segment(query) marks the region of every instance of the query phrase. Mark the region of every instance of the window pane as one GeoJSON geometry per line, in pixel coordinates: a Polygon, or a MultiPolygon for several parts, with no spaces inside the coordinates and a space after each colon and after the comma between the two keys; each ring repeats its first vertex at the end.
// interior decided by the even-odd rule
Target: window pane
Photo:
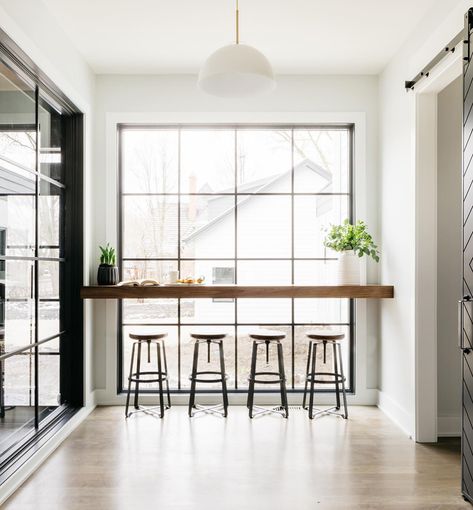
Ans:
{"type": "Polygon", "coordinates": [[[3,377],[3,394],[5,410],[4,416],[1,420],[0,431],[0,451],[4,451],[18,442],[34,429],[34,359],[33,350],[29,349],[11,357],[0,363],[0,370],[3,377]]]}
{"type": "Polygon", "coordinates": [[[180,276],[183,278],[190,277],[204,277],[207,284],[231,284],[235,283],[235,265],[233,260],[194,260],[190,261],[181,261],[181,272],[180,276]]]}
{"type": "Polygon", "coordinates": [[[251,258],[261,258],[290,257],[292,252],[291,245],[291,196],[274,196],[254,195],[241,200],[238,205],[238,257],[251,258]]]}
{"type": "Polygon", "coordinates": [[[178,174],[178,130],[136,130],[124,130],[122,134],[122,143],[123,165],[122,177],[123,193],[160,193],[177,192],[178,174]]]}
{"type": "Polygon", "coordinates": [[[248,324],[266,324],[289,323],[292,321],[291,308],[291,299],[267,298],[269,299],[252,298],[238,299],[237,314],[238,322],[248,324]]]}
{"type": "Polygon", "coordinates": [[[59,344],[58,339],[46,343],[40,346],[39,351],[39,403],[42,420],[52,411],[57,407],[60,402],[60,365],[59,344]]]}
{"type": "Polygon", "coordinates": [[[307,298],[302,299],[294,299],[295,323],[305,323],[309,324],[314,323],[347,323],[349,320],[349,299],[341,299],[307,298]]]}
{"type": "Polygon", "coordinates": [[[199,196],[183,195],[181,199],[181,256],[194,258],[205,257],[234,257],[234,233],[235,229],[234,196],[199,196]]]}
{"type": "Polygon", "coordinates": [[[163,323],[177,323],[178,308],[176,299],[125,299],[122,301],[123,309],[123,322],[126,323],[158,324],[163,323]]]}
{"type": "Polygon", "coordinates": [[[210,193],[233,192],[235,185],[235,135],[233,130],[182,130],[181,135],[181,193],[210,193]]]}
{"type": "Polygon", "coordinates": [[[333,285],[335,281],[337,262],[336,260],[296,260],[294,263],[294,283],[298,285],[333,285]]]}
{"type": "Polygon", "coordinates": [[[287,285],[291,284],[291,260],[282,260],[273,261],[263,260],[261,261],[238,261],[238,283],[242,285],[287,285]]]}
{"type": "Polygon", "coordinates": [[[349,217],[349,200],[347,196],[296,196],[294,199],[294,243],[295,257],[312,258],[338,257],[335,253],[325,248],[323,242],[326,235],[325,229],[330,227],[331,224],[339,224],[349,217]]]}
{"type": "Polygon", "coordinates": [[[34,265],[33,261],[18,260],[7,260],[5,266],[5,299],[6,299],[4,312],[5,316],[5,350],[8,352],[34,342],[34,333],[35,321],[33,291],[34,273],[34,265]]]}
{"type": "MultiPolygon", "coordinates": [[[[178,328],[171,326],[143,327],[142,326],[127,326],[122,328],[123,350],[123,387],[126,391],[128,387],[128,374],[129,376],[133,340],[129,338],[129,333],[147,333],[151,332],[168,333],[164,340],[165,345],[169,379],[169,384],[171,388],[177,388],[178,382],[178,368],[177,364],[178,358],[178,328]]],[[[152,344],[150,354],[150,363],[148,363],[147,348],[146,344],[142,346],[141,367],[141,371],[151,371],[157,369],[157,356],[156,347],[152,344]]],[[[155,383],[140,383],[140,391],[152,390],[156,390],[159,384],[155,383]]],[[[137,351],[135,351],[135,360],[134,371],[136,371],[136,361],[137,351]]],[[[134,388],[134,383],[132,383],[132,391],[134,388]]]]}
{"type": "MultiPolygon", "coordinates": [[[[308,347],[308,339],[306,335],[313,327],[295,327],[295,351],[294,355],[295,361],[295,383],[296,387],[302,387],[304,383],[307,363],[308,347]]],[[[350,336],[349,331],[349,327],[345,326],[335,326],[326,328],[329,329],[339,331],[345,334],[345,338],[341,341],[343,366],[344,374],[347,380],[346,385],[348,390],[350,377],[349,354],[350,336]]],[[[326,364],[323,363],[323,345],[317,346],[317,370],[323,372],[333,372],[333,359],[332,352],[333,347],[328,345],[326,352],[326,364]]],[[[335,385],[324,384],[320,384],[315,387],[333,390],[335,385]]]]}
{"type": "Polygon", "coordinates": [[[41,180],[40,185],[40,192],[38,208],[39,220],[39,257],[55,257],[59,255],[60,238],[60,234],[62,230],[62,212],[63,190],[47,181],[41,180]]]}
{"type": "Polygon", "coordinates": [[[123,256],[128,258],[163,257],[177,257],[177,249],[178,203],[177,198],[169,196],[124,196],[123,201],[123,256]]]}
{"type": "Polygon", "coordinates": [[[232,300],[208,299],[198,298],[200,299],[181,299],[181,323],[188,323],[213,324],[226,323],[233,323],[235,319],[235,308],[232,300]]]}
{"type": "Polygon", "coordinates": [[[272,193],[291,192],[291,172],[292,168],[291,145],[291,130],[271,130],[267,129],[255,130],[238,130],[237,141],[237,160],[238,192],[252,193],[259,192],[272,193]]]}
{"type": "MultiPolygon", "coordinates": [[[[251,366],[252,348],[253,340],[247,335],[252,331],[259,329],[259,326],[256,324],[252,326],[238,326],[238,381],[239,389],[248,389],[248,376],[251,366]]],[[[281,341],[283,348],[284,365],[287,389],[291,389],[292,371],[291,355],[292,353],[292,338],[291,327],[285,326],[276,325],[263,328],[268,329],[285,332],[286,338],[281,341]]],[[[269,369],[266,363],[265,345],[258,346],[258,353],[256,371],[278,371],[277,349],[275,345],[270,345],[269,352],[269,369]]],[[[268,385],[263,389],[277,391],[280,385],[268,385]]]]}
{"type": "Polygon", "coordinates": [[[2,254],[9,256],[34,256],[35,252],[35,240],[34,183],[31,183],[32,189],[24,189],[25,195],[19,195],[11,194],[4,196],[0,196],[0,231],[4,240],[2,254]]]}
{"type": "Polygon", "coordinates": [[[60,332],[60,298],[61,284],[60,286],[61,277],[60,273],[63,263],[52,261],[39,261],[39,297],[40,301],[39,306],[39,338],[43,339],[60,332]]]}
{"type": "Polygon", "coordinates": [[[349,191],[349,130],[308,129],[295,129],[294,134],[294,186],[295,192],[340,193],[349,191]]]}
{"type": "Polygon", "coordinates": [[[39,161],[40,173],[60,182],[64,181],[63,137],[64,133],[63,116],[55,110],[44,100],[40,98],[39,107],[40,150],[39,161]]]}
{"type": "MultiPolygon", "coordinates": [[[[181,371],[182,375],[181,380],[183,389],[189,389],[190,385],[189,376],[192,370],[193,357],[195,340],[191,338],[191,332],[200,333],[209,331],[223,333],[227,335],[223,341],[225,368],[226,372],[229,377],[227,381],[228,388],[231,389],[234,385],[234,326],[216,326],[212,327],[196,326],[183,326],[181,329],[181,371]]],[[[211,344],[211,351],[210,364],[207,360],[207,344],[200,344],[199,351],[199,370],[212,371],[220,371],[220,364],[218,348],[216,344],[211,344]]],[[[197,385],[197,390],[213,389],[216,390],[221,390],[221,383],[217,383],[209,384],[201,383],[197,385]]],[[[198,403],[199,398],[197,395],[196,399],[198,403]]]]}
{"type": "Polygon", "coordinates": [[[131,260],[123,261],[122,274],[122,280],[132,280],[151,279],[156,280],[160,283],[167,282],[168,278],[167,276],[169,272],[177,270],[177,261],[159,261],[145,260],[141,261],[131,260]]]}

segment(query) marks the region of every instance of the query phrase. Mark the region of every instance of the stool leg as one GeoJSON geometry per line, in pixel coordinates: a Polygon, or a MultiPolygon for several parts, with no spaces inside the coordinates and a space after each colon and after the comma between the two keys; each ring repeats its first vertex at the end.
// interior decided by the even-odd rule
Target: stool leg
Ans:
{"type": "Polygon", "coordinates": [[[188,411],[189,417],[192,417],[192,410],[195,404],[195,398],[196,380],[197,374],[196,376],[198,361],[199,347],[199,343],[198,339],[195,343],[194,350],[193,362],[191,380],[191,386],[189,400],[189,404],[188,411]]]}
{"type": "MultiPolygon", "coordinates": [[[[137,370],[136,374],[137,380],[139,380],[140,376],[141,368],[141,354],[142,342],[138,342],[138,347],[137,366],[137,370]]],[[[135,384],[134,406],[135,409],[139,409],[139,405],[138,401],[139,397],[139,382],[137,381],[135,384]]]]}
{"type": "Polygon", "coordinates": [[[164,406],[163,383],[163,377],[161,357],[161,345],[158,341],[157,346],[157,358],[158,376],[159,394],[160,416],[162,419],[164,416],[164,406]]]}
{"type": "Polygon", "coordinates": [[[220,367],[222,379],[222,389],[223,399],[224,413],[224,417],[227,417],[228,413],[228,397],[226,380],[226,376],[224,358],[223,341],[218,341],[220,358],[220,367]]]}
{"type": "Polygon", "coordinates": [[[338,370],[337,349],[337,344],[333,342],[333,357],[334,373],[337,374],[335,378],[336,394],[336,409],[339,410],[340,408],[340,390],[339,383],[338,378],[339,380],[338,374],[339,374],[338,370]]]}
{"type": "Polygon", "coordinates": [[[341,380],[342,382],[342,391],[344,407],[344,418],[347,419],[348,417],[347,402],[346,397],[345,382],[345,378],[343,370],[343,365],[341,348],[341,344],[339,343],[337,344],[338,348],[339,357],[340,369],[340,374],[342,378],[341,380]]]}
{"type": "Polygon", "coordinates": [[[304,390],[303,399],[303,403],[302,405],[303,409],[306,409],[306,401],[308,385],[309,381],[308,377],[310,369],[311,361],[312,343],[310,340],[309,344],[307,360],[306,373],[306,377],[304,390]]]}
{"type": "Polygon", "coordinates": [[[282,406],[285,410],[285,418],[288,418],[289,415],[287,398],[286,381],[283,353],[283,345],[279,342],[277,343],[278,359],[278,369],[281,382],[280,381],[281,401],[282,406]]]}
{"type": "Polygon", "coordinates": [[[311,374],[310,387],[309,410],[309,418],[313,420],[314,414],[313,416],[314,393],[315,388],[314,387],[315,383],[316,361],[317,348],[317,344],[313,344],[312,359],[310,372],[311,374]]]}
{"type": "Polygon", "coordinates": [[[129,375],[128,382],[128,386],[127,397],[126,402],[125,417],[128,418],[128,412],[130,399],[131,389],[131,380],[133,373],[133,369],[135,353],[135,349],[136,343],[134,342],[133,344],[131,358],[129,375]]]}
{"type": "Polygon", "coordinates": [[[168,408],[171,408],[171,402],[169,386],[169,374],[167,364],[166,352],[165,343],[163,339],[162,342],[162,348],[164,364],[164,368],[166,375],[166,390],[167,394],[168,408]]]}
{"type": "Polygon", "coordinates": [[[249,410],[249,417],[253,419],[253,409],[255,380],[256,365],[257,359],[257,349],[258,345],[255,340],[253,343],[252,353],[250,374],[249,383],[247,406],[249,410]]]}

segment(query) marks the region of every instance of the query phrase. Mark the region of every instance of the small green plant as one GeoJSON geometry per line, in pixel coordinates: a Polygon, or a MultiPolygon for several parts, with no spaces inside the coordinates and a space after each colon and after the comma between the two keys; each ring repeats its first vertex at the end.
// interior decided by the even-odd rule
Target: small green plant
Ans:
{"type": "Polygon", "coordinates": [[[101,264],[114,266],[116,263],[116,254],[115,249],[111,247],[109,243],[105,246],[106,247],[99,246],[101,252],[100,261],[101,264]]]}
{"type": "Polygon", "coordinates": [[[374,242],[372,236],[368,233],[366,224],[362,220],[357,221],[355,225],[351,224],[347,218],[341,225],[331,225],[324,241],[325,246],[338,252],[353,250],[360,258],[364,255],[370,256],[377,262],[379,262],[379,253],[377,245],[374,242]]]}

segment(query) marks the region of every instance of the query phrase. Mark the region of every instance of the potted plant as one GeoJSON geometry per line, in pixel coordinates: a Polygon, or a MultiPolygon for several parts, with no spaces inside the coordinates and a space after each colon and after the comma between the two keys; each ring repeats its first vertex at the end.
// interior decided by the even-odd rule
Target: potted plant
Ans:
{"type": "Polygon", "coordinates": [[[118,268],[116,265],[116,250],[108,244],[104,247],[100,246],[101,255],[100,258],[100,264],[98,268],[97,281],[99,285],[116,285],[118,282],[118,268]]]}
{"type": "Polygon", "coordinates": [[[372,237],[367,230],[366,224],[360,220],[353,225],[347,219],[340,225],[332,225],[327,234],[324,241],[324,245],[329,248],[341,254],[338,260],[337,283],[341,285],[360,285],[360,258],[366,255],[372,257],[377,263],[379,260],[379,253],[377,245],[374,242],[372,237]]]}

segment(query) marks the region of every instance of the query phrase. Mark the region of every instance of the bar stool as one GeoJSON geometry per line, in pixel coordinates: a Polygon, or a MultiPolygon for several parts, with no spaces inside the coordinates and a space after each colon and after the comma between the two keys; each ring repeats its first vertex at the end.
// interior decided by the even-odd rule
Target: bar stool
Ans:
{"type": "Polygon", "coordinates": [[[309,345],[303,403],[303,408],[308,411],[310,420],[321,414],[333,414],[348,418],[345,384],[346,379],[344,375],[340,340],[344,338],[344,334],[340,332],[320,329],[306,333],[309,340],[309,345]],[[336,406],[328,409],[318,410],[314,413],[314,404],[315,384],[332,384],[335,383],[336,391],[336,406]],[[323,363],[326,364],[326,352],[328,344],[331,344],[333,351],[333,372],[317,372],[317,345],[323,345],[323,363]],[[340,383],[342,387],[344,409],[344,413],[339,413],[340,407],[340,383]],[[309,382],[310,383],[309,398],[309,406],[306,408],[306,400],[309,382]],[[321,376],[326,376],[331,379],[317,379],[321,376]]]}
{"type": "Polygon", "coordinates": [[[226,333],[210,332],[201,332],[197,333],[191,333],[191,337],[195,339],[193,359],[192,372],[189,378],[191,382],[188,411],[189,417],[192,417],[199,413],[212,414],[216,414],[220,416],[227,417],[228,411],[228,399],[227,386],[226,382],[228,377],[225,371],[223,340],[226,336],[226,333]],[[222,387],[223,404],[212,406],[204,406],[195,404],[196,383],[221,383],[222,387]],[[199,348],[202,343],[207,343],[207,362],[210,363],[210,352],[211,344],[218,344],[220,363],[220,371],[198,370],[198,366],[199,348]],[[199,376],[216,376],[220,376],[216,378],[202,378],[199,376]]]}
{"type": "Polygon", "coordinates": [[[247,402],[247,406],[249,410],[249,417],[253,418],[254,416],[272,413],[277,414],[281,414],[287,419],[289,415],[288,408],[285,369],[284,370],[283,348],[281,342],[286,336],[284,332],[278,331],[261,329],[250,333],[249,336],[253,341],[251,364],[251,368],[249,378],[249,386],[247,402]],[[254,398],[255,384],[276,384],[280,384],[281,406],[276,408],[269,409],[261,407],[254,406],[254,398]],[[278,367],[278,372],[266,371],[257,372],[256,369],[258,349],[259,345],[265,345],[266,349],[266,364],[269,365],[269,349],[270,345],[277,345],[278,367]],[[269,380],[256,378],[259,376],[277,376],[278,378],[269,380]],[[254,414],[254,409],[259,410],[254,414]]]}
{"type": "Polygon", "coordinates": [[[164,339],[168,333],[151,333],[129,333],[130,339],[134,340],[132,351],[129,376],[128,379],[128,388],[125,413],[126,418],[138,412],[142,412],[163,418],[165,409],[169,409],[171,405],[168,377],[166,354],[164,339]],[[159,385],[159,406],[153,407],[144,407],[139,405],[139,387],[140,383],[152,383],[156,381],[159,385]],[[143,343],[147,343],[148,353],[148,363],[151,363],[151,344],[156,345],[157,353],[157,371],[141,371],[141,352],[143,343]],[[129,407],[132,381],[135,383],[134,398],[134,407],[135,411],[128,412],[129,407]],[[163,386],[163,382],[166,382],[167,405],[164,404],[163,386]],[[133,372],[134,366],[135,350],[137,350],[136,372],[133,372]],[[155,410],[159,408],[159,415],[155,410]]]}

